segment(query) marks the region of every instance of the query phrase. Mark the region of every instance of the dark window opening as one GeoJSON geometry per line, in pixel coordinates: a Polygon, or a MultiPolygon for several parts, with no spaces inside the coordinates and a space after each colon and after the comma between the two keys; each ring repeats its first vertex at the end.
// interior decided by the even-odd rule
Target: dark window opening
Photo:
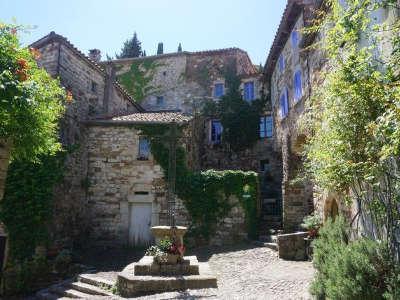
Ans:
{"type": "Polygon", "coordinates": [[[271,115],[267,115],[269,116],[264,116],[260,117],[260,129],[259,127],[260,134],[260,138],[271,138],[273,135],[273,119],[271,115]]]}
{"type": "Polygon", "coordinates": [[[137,191],[136,190],[135,195],[147,195],[150,193],[147,191],[137,191]]]}
{"type": "Polygon", "coordinates": [[[161,106],[164,105],[164,97],[162,96],[157,96],[157,101],[156,99],[157,105],[161,106]]]}
{"type": "Polygon", "coordinates": [[[221,122],[218,120],[212,120],[211,123],[211,134],[210,139],[211,143],[216,144],[220,144],[222,139],[222,134],[223,128],[221,122]]]}
{"type": "Polygon", "coordinates": [[[91,91],[94,93],[98,92],[97,91],[97,83],[93,81],[91,83],[91,91]]]}
{"type": "Polygon", "coordinates": [[[267,159],[263,160],[261,160],[260,163],[260,171],[262,172],[266,172],[270,171],[270,167],[269,160],[267,159]]]}
{"type": "Polygon", "coordinates": [[[139,140],[139,147],[138,160],[147,160],[149,159],[150,151],[150,145],[149,140],[145,137],[140,137],[139,140]]]}

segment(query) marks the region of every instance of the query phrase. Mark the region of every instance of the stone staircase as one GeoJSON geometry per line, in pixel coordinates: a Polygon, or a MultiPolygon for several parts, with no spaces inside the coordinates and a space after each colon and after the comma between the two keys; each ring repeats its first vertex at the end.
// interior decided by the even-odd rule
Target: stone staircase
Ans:
{"type": "Polygon", "coordinates": [[[110,297],[117,298],[111,291],[114,285],[114,282],[108,280],[100,277],[95,274],[82,274],[77,277],[77,280],[67,280],[40,291],[36,293],[36,298],[40,300],[72,299],[100,299],[105,298],[110,299],[110,297]]]}

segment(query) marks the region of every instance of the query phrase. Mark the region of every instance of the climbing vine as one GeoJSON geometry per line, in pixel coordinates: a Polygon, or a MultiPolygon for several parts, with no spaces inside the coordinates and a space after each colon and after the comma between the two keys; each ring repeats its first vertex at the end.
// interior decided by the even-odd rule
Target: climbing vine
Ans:
{"type": "MultiPolygon", "coordinates": [[[[209,170],[201,172],[193,172],[187,168],[185,149],[181,146],[177,146],[176,181],[176,194],[182,200],[192,219],[191,233],[198,237],[202,237],[207,240],[216,229],[216,223],[227,216],[232,207],[229,197],[236,196],[245,212],[248,235],[252,238],[257,237],[258,219],[257,201],[259,188],[258,185],[258,175],[254,172],[232,171],[231,170],[221,171],[209,170]]],[[[168,177],[169,148],[158,138],[168,132],[168,125],[141,125],[135,127],[150,139],[151,151],[155,160],[159,163],[163,170],[166,178],[168,177]]],[[[181,133],[185,127],[182,126],[178,128],[181,133]]]]}
{"type": "Polygon", "coordinates": [[[141,102],[150,92],[154,92],[157,88],[153,87],[149,85],[152,81],[155,73],[155,69],[163,65],[162,63],[158,62],[154,59],[146,59],[138,61],[134,61],[131,63],[129,71],[126,72],[118,76],[118,79],[121,83],[133,97],[136,101],[141,102]]]}
{"type": "Polygon", "coordinates": [[[327,190],[338,192],[351,202],[355,200],[359,208],[360,220],[374,225],[367,234],[382,241],[387,241],[394,258],[400,258],[400,246],[396,237],[400,216],[399,206],[400,184],[398,170],[400,163],[399,157],[400,145],[400,80],[398,64],[400,46],[399,39],[399,22],[388,18],[384,24],[375,24],[372,14],[380,9],[394,6],[397,1],[376,1],[372,0],[348,1],[343,7],[338,0],[327,1],[327,13],[323,17],[324,22],[318,22],[308,30],[324,33],[321,42],[315,45],[323,47],[328,59],[328,70],[323,77],[323,83],[316,89],[309,112],[305,117],[307,127],[311,129],[312,135],[309,140],[306,152],[308,161],[307,166],[317,185],[327,190]],[[380,47],[386,40],[386,47],[380,47]]]}
{"type": "Polygon", "coordinates": [[[236,75],[235,68],[229,67],[224,71],[225,75],[225,81],[227,88],[227,93],[217,102],[214,100],[210,100],[206,102],[203,108],[203,115],[215,118],[219,118],[223,127],[222,137],[223,143],[228,144],[232,150],[237,151],[243,150],[252,146],[259,140],[259,119],[266,106],[267,99],[263,94],[261,98],[250,101],[245,101],[242,96],[240,89],[241,79],[236,75]]]}
{"type": "Polygon", "coordinates": [[[12,261],[16,260],[21,261],[31,258],[34,253],[35,247],[45,245],[48,241],[48,228],[51,223],[53,214],[52,205],[54,187],[63,177],[64,162],[65,152],[59,152],[55,154],[44,154],[39,157],[37,161],[33,162],[25,160],[14,160],[9,167],[4,198],[0,203],[0,219],[6,226],[9,235],[10,249],[10,257],[12,261]]]}

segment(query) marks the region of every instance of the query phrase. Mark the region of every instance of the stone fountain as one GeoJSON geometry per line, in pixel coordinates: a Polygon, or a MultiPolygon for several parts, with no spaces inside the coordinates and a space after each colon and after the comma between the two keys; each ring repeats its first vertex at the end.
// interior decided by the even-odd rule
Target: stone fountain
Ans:
{"type": "MultiPolygon", "coordinates": [[[[213,274],[207,262],[199,262],[196,256],[184,256],[175,263],[160,263],[152,256],[145,256],[138,262],[127,265],[124,270],[118,274],[117,284],[120,294],[125,297],[132,297],[140,295],[190,289],[217,288],[217,279],[213,274]]],[[[150,227],[157,245],[160,240],[167,238],[175,241],[179,245],[183,245],[183,238],[187,230],[186,227],[175,225],[175,187],[176,165],[176,143],[177,139],[176,130],[176,123],[172,123],[170,134],[168,138],[169,143],[168,202],[169,226],[160,226],[150,227]]]]}

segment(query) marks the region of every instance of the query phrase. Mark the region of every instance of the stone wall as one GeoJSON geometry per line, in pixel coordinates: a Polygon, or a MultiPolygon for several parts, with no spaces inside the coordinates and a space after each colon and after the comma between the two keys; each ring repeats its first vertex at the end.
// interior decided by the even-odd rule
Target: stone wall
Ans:
{"type": "Polygon", "coordinates": [[[137,99],[145,109],[154,111],[161,110],[179,110],[189,113],[198,112],[200,109],[204,100],[213,98],[213,87],[216,82],[224,82],[224,78],[227,68],[232,67],[237,74],[243,78],[243,82],[250,81],[254,81],[255,85],[255,94],[256,98],[260,96],[260,92],[262,85],[259,79],[260,75],[255,69],[250,60],[246,52],[236,48],[199,52],[184,52],[137,58],[116,60],[112,62],[115,67],[117,77],[124,86],[133,96],[138,95],[137,99]],[[134,75],[130,71],[139,69],[142,73],[140,76],[134,75]],[[163,101],[158,101],[158,97],[163,97],[163,101]],[[138,92],[140,89],[142,93],[138,92]]]}
{"type": "Polygon", "coordinates": [[[136,110],[133,104],[121,92],[116,86],[112,84],[112,91],[107,110],[104,105],[106,83],[108,79],[105,72],[88,60],[71,45],[61,37],[57,36],[46,43],[39,44],[37,48],[41,54],[38,64],[54,77],[59,77],[62,85],[73,94],[73,102],[66,104],[66,111],[60,123],[60,141],[68,152],[65,165],[65,175],[62,183],[55,189],[54,210],[54,223],[52,227],[53,240],[61,239],[63,244],[69,244],[73,241],[78,242],[85,235],[90,219],[88,219],[86,210],[88,181],[87,176],[87,163],[88,159],[87,152],[87,129],[83,122],[90,118],[102,115],[107,111],[113,114],[136,110]]]}
{"type": "MultiPolygon", "coordinates": [[[[292,230],[297,229],[303,218],[313,210],[313,188],[311,183],[304,178],[303,169],[303,162],[302,151],[306,136],[301,126],[301,117],[306,107],[310,94],[310,69],[315,70],[309,65],[322,62],[316,57],[310,57],[310,53],[301,49],[297,46],[292,44],[291,35],[289,34],[288,38],[282,48],[280,54],[284,59],[284,66],[282,71],[277,60],[271,76],[270,89],[275,129],[275,150],[282,153],[283,174],[282,181],[283,215],[283,225],[286,230],[292,230]],[[301,70],[302,92],[302,96],[299,100],[294,98],[294,75],[297,70],[301,70]],[[280,96],[287,91],[287,95],[289,106],[289,111],[286,117],[281,117],[280,96]]],[[[301,41],[301,29],[304,25],[303,14],[300,15],[291,30],[298,32],[299,39],[298,39],[300,45],[301,41]]]]}

